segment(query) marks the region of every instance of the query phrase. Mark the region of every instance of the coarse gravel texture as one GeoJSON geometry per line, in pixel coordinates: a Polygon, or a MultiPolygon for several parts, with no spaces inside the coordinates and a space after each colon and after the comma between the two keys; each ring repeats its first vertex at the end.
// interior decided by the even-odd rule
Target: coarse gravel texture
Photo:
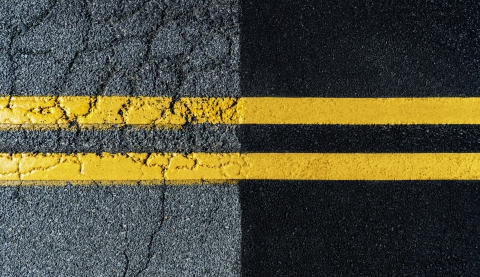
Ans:
{"type": "Polygon", "coordinates": [[[165,193],[164,220],[163,225],[152,243],[154,249],[158,249],[151,257],[149,265],[140,276],[240,276],[240,243],[241,239],[239,189],[239,185],[209,185],[207,186],[177,186],[167,187],[165,193]]]}
{"type": "Polygon", "coordinates": [[[90,187],[76,186],[54,187],[9,187],[0,189],[0,276],[185,276],[239,276],[240,234],[240,214],[237,194],[238,187],[230,185],[164,186],[146,186],[90,187]]]}
{"type": "Polygon", "coordinates": [[[236,0],[213,0],[149,1],[135,0],[127,1],[107,0],[93,1],[47,0],[27,1],[5,0],[0,6],[0,95],[138,95],[187,96],[239,96],[239,25],[238,20],[239,6],[236,0]]]}
{"type": "MultiPolygon", "coordinates": [[[[239,5],[237,0],[124,1],[116,0],[36,0],[26,1],[6,0],[0,2],[0,96],[112,95],[184,97],[236,97],[240,95],[239,72],[239,5]]],[[[240,218],[237,186],[228,185],[154,186],[68,186],[0,187],[0,276],[239,276],[240,218]]],[[[188,124],[179,129],[150,129],[130,127],[116,127],[105,130],[72,128],[67,130],[0,130],[0,153],[31,152],[109,152],[113,153],[136,152],[236,152],[240,150],[235,126],[193,125],[188,124]]]]}
{"type": "Polygon", "coordinates": [[[75,153],[92,152],[99,153],[106,152],[115,153],[138,152],[148,153],[155,152],[183,153],[200,152],[239,152],[240,144],[234,131],[235,127],[226,125],[218,125],[201,124],[197,125],[187,125],[180,129],[140,129],[133,127],[113,128],[105,130],[78,129],[72,130],[49,130],[45,131],[27,130],[12,130],[0,132],[0,153],[11,153],[32,152],[49,153],[53,152],[64,153],[75,153]]]}

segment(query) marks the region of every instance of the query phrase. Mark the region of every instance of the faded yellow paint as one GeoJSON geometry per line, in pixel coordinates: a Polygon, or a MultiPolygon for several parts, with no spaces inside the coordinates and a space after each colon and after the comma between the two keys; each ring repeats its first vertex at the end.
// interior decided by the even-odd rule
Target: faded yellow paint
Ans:
{"type": "Polygon", "coordinates": [[[237,100],[233,98],[180,98],[177,102],[168,97],[135,97],[107,96],[92,97],[82,96],[63,96],[59,97],[0,97],[0,123],[2,129],[14,128],[19,125],[33,128],[40,126],[48,128],[67,128],[71,122],[75,122],[81,125],[92,126],[104,125],[106,126],[121,125],[176,126],[191,123],[233,124],[238,122],[239,116],[237,106],[237,100]]]}
{"type": "Polygon", "coordinates": [[[241,124],[372,124],[480,124],[480,98],[256,98],[240,98],[238,105],[243,107],[241,119],[241,124]]]}
{"type": "Polygon", "coordinates": [[[480,98],[238,98],[181,98],[176,101],[168,97],[132,97],[110,96],[89,97],[85,96],[64,96],[60,97],[0,97],[0,129],[14,129],[18,128],[35,129],[69,128],[74,121],[83,127],[108,128],[115,126],[132,125],[139,126],[176,127],[189,123],[199,124],[203,123],[222,124],[480,124],[480,98]]]}
{"type": "Polygon", "coordinates": [[[480,153],[425,153],[361,154],[357,153],[347,154],[303,153],[193,153],[188,155],[173,153],[155,153],[151,154],[141,153],[113,154],[105,153],[98,155],[93,153],[75,154],[52,153],[48,154],[0,154],[0,184],[7,185],[15,181],[37,184],[33,181],[44,182],[56,182],[61,181],[95,183],[123,182],[127,184],[142,182],[160,183],[169,182],[178,184],[207,181],[225,181],[267,179],[274,180],[480,180],[480,153]]]}

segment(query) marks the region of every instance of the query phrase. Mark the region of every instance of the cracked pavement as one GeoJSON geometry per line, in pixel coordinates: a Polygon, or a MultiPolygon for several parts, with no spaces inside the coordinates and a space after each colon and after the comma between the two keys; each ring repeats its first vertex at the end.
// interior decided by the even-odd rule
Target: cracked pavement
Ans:
{"type": "Polygon", "coordinates": [[[237,186],[217,185],[215,186],[156,186],[76,187],[72,186],[60,187],[16,187],[2,188],[0,211],[0,238],[1,276],[183,276],[237,276],[239,271],[239,262],[238,258],[240,233],[237,186]]]}
{"type": "Polygon", "coordinates": [[[213,0],[200,3],[191,0],[173,1],[122,1],[112,0],[90,1],[54,1],[41,0],[37,1],[4,1],[0,8],[0,71],[0,95],[82,95],[95,96],[99,95],[172,96],[239,96],[239,47],[238,4],[232,0],[213,0]]]}
{"type": "MultiPolygon", "coordinates": [[[[106,0],[6,0],[0,3],[0,97],[19,96],[172,96],[172,103],[177,103],[181,97],[240,97],[239,58],[239,3],[235,0],[180,1],[106,0]]],[[[14,187],[0,187],[0,276],[240,276],[240,209],[237,186],[228,185],[154,186],[55,186],[14,187]]],[[[136,128],[132,126],[114,126],[108,129],[80,128],[76,122],[64,129],[4,129],[0,131],[0,153],[82,153],[173,152],[185,154],[193,152],[238,152],[240,148],[235,126],[185,123],[181,128],[136,128]]],[[[127,114],[119,113],[121,120],[127,114]]]]}

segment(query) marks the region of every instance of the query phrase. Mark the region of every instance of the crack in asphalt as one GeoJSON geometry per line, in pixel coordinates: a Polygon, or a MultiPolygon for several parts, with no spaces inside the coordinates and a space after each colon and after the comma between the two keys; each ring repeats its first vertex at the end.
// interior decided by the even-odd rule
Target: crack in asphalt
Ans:
{"type": "Polygon", "coordinates": [[[186,95],[213,96],[237,96],[239,92],[238,74],[239,66],[236,50],[238,46],[238,22],[235,16],[236,11],[228,11],[223,14],[209,14],[209,10],[198,14],[193,10],[186,13],[178,13],[178,4],[168,2],[146,1],[130,10],[125,3],[121,4],[123,12],[116,9],[109,15],[100,19],[92,11],[94,3],[87,0],[76,4],[70,9],[65,8],[65,1],[51,1],[49,7],[32,19],[34,23],[21,28],[12,23],[7,28],[10,39],[7,51],[11,65],[10,72],[12,83],[8,91],[0,91],[0,95],[130,95],[146,95],[150,94],[176,96],[186,95]],[[70,31],[64,21],[74,12],[78,12],[76,28],[70,31]],[[54,32],[47,33],[48,28],[56,28],[62,26],[54,32]],[[88,61],[94,54],[97,58],[93,63],[88,61]],[[139,45],[146,51],[139,54],[139,45]],[[111,56],[104,51],[114,51],[111,56]],[[182,51],[171,51],[176,47],[182,51]],[[192,27],[197,29],[195,33],[191,31],[192,27]],[[35,90],[27,90],[32,86],[35,90]]]}
{"type": "Polygon", "coordinates": [[[163,185],[161,201],[162,202],[161,206],[162,212],[161,217],[159,222],[156,223],[157,227],[150,236],[149,238],[149,242],[147,248],[147,259],[144,265],[134,276],[137,277],[149,268],[149,267],[151,260],[155,253],[153,251],[153,245],[155,237],[156,237],[161,230],[163,226],[165,219],[165,197],[167,186],[166,184],[163,185]]]}

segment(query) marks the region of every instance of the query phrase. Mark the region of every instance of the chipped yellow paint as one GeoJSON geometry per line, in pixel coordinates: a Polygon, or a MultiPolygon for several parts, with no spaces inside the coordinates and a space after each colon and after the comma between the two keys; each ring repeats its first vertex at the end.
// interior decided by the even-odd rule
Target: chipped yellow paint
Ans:
{"type": "Polygon", "coordinates": [[[0,97],[0,123],[2,129],[14,128],[19,125],[34,129],[40,126],[47,128],[67,128],[73,122],[86,126],[97,126],[102,125],[106,126],[123,125],[156,126],[176,126],[191,123],[233,124],[238,122],[239,110],[236,106],[238,101],[233,98],[180,98],[177,102],[168,97],[141,97],[101,96],[97,97],[77,96],[63,96],[59,97],[0,97]]]}
{"type": "Polygon", "coordinates": [[[241,119],[241,124],[372,124],[480,124],[480,98],[240,98],[238,105],[243,107],[241,119]]]}
{"type": "Polygon", "coordinates": [[[171,181],[182,180],[230,180],[241,179],[246,174],[244,170],[248,168],[244,156],[239,154],[217,154],[195,153],[187,155],[172,153],[154,153],[150,154],[142,153],[111,154],[105,153],[98,155],[93,153],[75,154],[49,153],[45,154],[23,153],[19,154],[0,154],[0,180],[9,181],[27,181],[31,180],[44,181],[144,181],[167,180],[171,181]]]}
{"type": "Polygon", "coordinates": [[[63,96],[61,97],[0,97],[0,129],[40,129],[71,128],[73,121],[84,127],[107,128],[126,125],[177,128],[187,123],[238,124],[436,124],[480,124],[480,98],[254,98],[181,98],[177,100],[167,97],[138,97],[104,96],[95,97],[81,96],[63,96]]]}
{"type": "Polygon", "coordinates": [[[181,184],[208,181],[212,182],[265,179],[276,180],[480,180],[480,153],[423,153],[363,154],[356,153],[348,154],[302,153],[194,153],[186,155],[175,153],[137,153],[115,154],[104,153],[99,155],[93,153],[73,154],[52,153],[46,154],[20,153],[22,154],[0,154],[0,184],[9,186],[13,182],[22,182],[22,184],[37,184],[53,182],[107,183],[116,183],[135,184],[139,182],[154,183],[169,183],[181,184]]]}

